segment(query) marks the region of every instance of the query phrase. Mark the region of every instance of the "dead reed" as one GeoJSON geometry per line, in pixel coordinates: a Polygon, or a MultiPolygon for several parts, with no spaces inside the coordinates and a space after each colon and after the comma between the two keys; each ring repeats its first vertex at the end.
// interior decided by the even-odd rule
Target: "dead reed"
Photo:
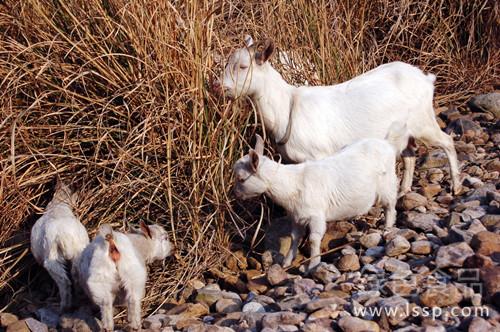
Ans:
{"type": "Polygon", "coordinates": [[[240,44],[245,33],[258,37],[271,36],[281,51],[292,51],[294,63],[311,60],[311,64],[296,70],[276,63],[285,76],[297,83],[331,84],[345,80],[385,62],[400,60],[418,65],[438,75],[436,104],[461,104],[474,92],[491,90],[499,81],[499,4],[492,0],[395,1],[383,0],[336,1],[258,1],[52,0],[7,0],[0,2],[0,140],[0,294],[11,295],[32,281],[25,276],[33,262],[28,253],[28,235],[31,226],[47,202],[53,178],[57,175],[81,189],[82,197],[78,212],[83,223],[93,232],[99,223],[111,222],[117,229],[143,220],[166,225],[182,257],[170,262],[165,269],[156,268],[150,282],[146,305],[151,309],[176,292],[190,279],[223,262],[229,241],[253,236],[253,226],[261,216],[273,214],[266,205],[255,205],[246,210],[235,205],[230,195],[231,167],[258,128],[258,116],[246,101],[229,103],[216,99],[209,91],[211,77],[219,73],[221,65],[214,62],[216,52],[225,55],[240,44]]]}

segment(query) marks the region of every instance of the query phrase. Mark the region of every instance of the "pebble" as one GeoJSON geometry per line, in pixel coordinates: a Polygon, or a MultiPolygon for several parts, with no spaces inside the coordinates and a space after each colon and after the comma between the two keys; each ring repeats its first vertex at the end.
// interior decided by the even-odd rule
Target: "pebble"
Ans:
{"type": "Polygon", "coordinates": [[[442,246],[438,249],[436,257],[436,265],[438,268],[457,267],[462,267],[463,264],[467,257],[474,255],[472,248],[466,243],[462,242],[463,243],[456,243],[445,246],[442,246]]]}
{"type": "Polygon", "coordinates": [[[380,328],[377,323],[359,318],[355,317],[348,316],[342,318],[337,322],[342,331],[347,332],[379,332],[380,328]]]}
{"type": "Polygon", "coordinates": [[[397,256],[401,254],[405,253],[409,250],[411,246],[409,242],[402,236],[398,235],[387,244],[385,249],[385,253],[389,256],[397,256]]]}

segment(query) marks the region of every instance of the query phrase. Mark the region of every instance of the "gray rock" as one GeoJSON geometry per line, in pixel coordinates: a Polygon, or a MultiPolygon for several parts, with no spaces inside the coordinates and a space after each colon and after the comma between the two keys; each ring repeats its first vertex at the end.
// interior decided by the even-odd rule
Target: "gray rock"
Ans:
{"type": "Polygon", "coordinates": [[[438,216],[432,213],[420,213],[413,211],[405,213],[404,224],[408,227],[414,229],[421,230],[425,232],[433,232],[434,228],[438,223],[440,219],[438,216]]]}
{"type": "Polygon", "coordinates": [[[276,264],[273,264],[268,270],[266,276],[268,281],[271,286],[275,286],[283,284],[288,278],[288,274],[286,272],[280,265],[276,264]]]}
{"type": "Polygon", "coordinates": [[[385,251],[385,247],[381,246],[375,246],[377,247],[372,247],[366,250],[365,255],[368,256],[374,257],[376,258],[381,257],[384,255],[385,251]]]}
{"type": "Polygon", "coordinates": [[[240,311],[242,303],[241,300],[230,299],[224,298],[222,298],[217,301],[215,306],[216,308],[216,312],[221,313],[228,313],[233,312],[240,311]]]}
{"type": "Polygon", "coordinates": [[[333,264],[329,264],[322,262],[312,271],[312,277],[316,280],[326,285],[327,284],[339,278],[341,274],[337,268],[333,264]]]}
{"type": "Polygon", "coordinates": [[[422,255],[426,255],[431,253],[432,251],[432,246],[430,241],[424,240],[420,240],[412,243],[411,244],[411,252],[415,254],[422,255]]]}
{"type": "Polygon", "coordinates": [[[258,313],[262,313],[266,312],[265,308],[264,307],[261,303],[257,302],[249,302],[244,305],[242,309],[242,312],[247,313],[253,313],[251,312],[258,313]]]}
{"type": "Polygon", "coordinates": [[[360,242],[364,247],[368,249],[374,247],[376,247],[380,242],[382,238],[382,237],[380,233],[371,233],[364,235],[360,238],[360,242]]]}
{"type": "Polygon", "coordinates": [[[400,202],[401,206],[404,210],[411,210],[417,207],[421,206],[425,206],[427,203],[427,198],[424,196],[420,194],[413,192],[409,192],[402,198],[400,202]]]}
{"type": "Polygon", "coordinates": [[[153,329],[151,330],[161,329],[167,317],[167,315],[163,314],[156,314],[151,316],[144,319],[142,324],[144,329],[153,329]]]}
{"type": "Polygon", "coordinates": [[[313,292],[322,291],[324,288],[324,286],[320,284],[316,284],[316,283],[313,279],[305,278],[296,278],[293,282],[292,289],[294,294],[313,294],[313,292]]]}
{"type": "Polygon", "coordinates": [[[315,299],[306,304],[305,309],[306,312],[310,313],[328,306],[341,307],[348,304],[349,303],[345,300],[341,298],[337,297],[330,297],[326,298],[323,298],[315,299]]]}
{"type": "Polygon", "coordinates": [[[31,332],[48,332],[48,328],[47,325],[33,318],[29,318],[25,319],[26,326],[27,325],[31,332]]]}
{"type": "Polygon", "coordinates": [[[59,322],[60,316],[54,309],[48,308],[38,308],[35,313],[38,319],[49,327],[56,328],[59,322]]]}
{"type": "Polygon", "coordinates": [[[385,261],[384,268],[386,271],[393,272],[405,270],[410,270],[410,265],[407,263],[391,257],[385,261]]]}
{"type": "Polygon", "coordinates": [[[468,330],[470,332],[490,332],[494,329],[493,325],[484,319],[480,317],[474,317],[471,321],[468,330]]]}
{"type": "Polygon", "coordinates": [[[498,120],[500,117],[500,92],[492,92],[494,93],[489,93],[476,96],[470,99],[467,104],[472,110],[477,111],[481,111],[490,113],[494,115],[498,120]]]}
{"type": "Polygon", "coordinates": [[[364,320],[356,317],[347,316],[340,319],[338,323],[339,327],[345,332],[379,332],[380,330],[379,326],[375,322],[371,321],[364,320]]]}
{"type": "Polygon", "coordinates": [[[370,290],[372,291],[359,291],[353,294],[352,295],[351,299],[358,302],[362,304],[369,300],[369,299],[374,298],[380,297],[380,292],[375,290],[370,290]]]}
{"type": "Polygon", "coordinates": [[[405,253],[409,250],[411,246],[409,242],[403,237],[399,235],[392,239],[386,246],[385,251],[388,256],[397,256],[401,254],[405,253]]]}
{"type": "Polygon", "coordinates": [[[400,296],[396,295],[391,297],[382,299],[378,302],[379,307],[387,313],[387,318],[390,324],[394,326],[398,324],[408,317],[408,313],[409,301],[400,296]]]}
{"type": "Polygon", "coordinates": [[[302,310],[308,302],[310,302],[310,298],[307,294],[303,293],[290,297],[288,297],[284,299],[277,303],[282,311],[293,310],[302,310]]]}
{"type": "Polygon", "coordinates": [[[440,247],[437,253],[436,260],[436,265],[438,268],[455,267],[462,267],[463,263],[467,257],[474,255],[474,252],[470,246],[466,243],[461,243],[456,243],[445,246],[440,247]]]}
{"type": "Polygon", "coordinates": [[[264,316],[262,320],[262,326],[265,328],[271,328],[276,329],[281,326],[286,325],[297,325],[304,321],[307,315],[305,313],[283,312],[277,312],[275,313],[269,313],[264,316]]]}

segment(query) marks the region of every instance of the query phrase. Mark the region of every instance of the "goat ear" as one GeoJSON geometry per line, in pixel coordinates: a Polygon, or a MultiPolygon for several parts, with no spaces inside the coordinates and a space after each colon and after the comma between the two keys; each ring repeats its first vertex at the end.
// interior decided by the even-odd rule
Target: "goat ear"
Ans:
{"type": "Polygon", "coordinates": [[[255,173],[256,173],[258,168],[259,162],[259,155],[255,150],[251,149],[249,153],[250,159],[250,167],[252,172],[255,173]]]}
{"type": "Polygon", "coordinates": [[[245,46],[247,47],[251,47],[254,43],[254,42],[253,38],[249,35],[245,35],[244,40],[245,46]]]}
{"type": "Polygon", "coordinates": [[[147,237],[151,239],[152,237],[151,231],[148,225],[143,221],[141,221],[140,224],[140,228],[143,234],[147,237]]]}
{"type": "Polygon", "coordinates": [[[256,47],[255,56],[255,60],[258,65],[262,65],[264,63],[269,60],[274,51],[274,44],[272,40],[268,39],[267,38],[264,42],[260,42],[256,47]]]}
{"type": "Polygon", "coordinates": [[[256,140],[255,149],[254,147],[255,152],[259,155],[263,155],[264,151],[264,141],[262,137],[260,135],[256,134],[256,140]]]}

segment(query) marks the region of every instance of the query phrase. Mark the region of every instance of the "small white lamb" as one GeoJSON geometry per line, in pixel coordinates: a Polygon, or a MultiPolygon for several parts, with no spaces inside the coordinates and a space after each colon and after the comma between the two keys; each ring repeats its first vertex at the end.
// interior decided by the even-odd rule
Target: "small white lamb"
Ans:
{"type": "Polygon", "coordinates": [[[125,293],[125,297],[127,301],[129,326],[134,330],[139,330],[141,322],[141,302],[145,294],[145,286],[147,278],[146,264],[159,260],[165,259],[171,252],[171,246],[166,231],[159,225],[148,226],[142,221],[140,227],[140,233],[132,233],[126,234],[119,232],[113,231],[110,225],[106,224],[100,227],[98,235],[84,250],[74,267],[73,272],[82,287],[93,302],[100,307],[104,331],[113,331],[113,304],[117,295],[125,293]]]}
{"type": "Polygon", "coordinates": [[[77,195],[70,190],[66,185],[58,180],[52,200],[48,204],[44,213],[36,222],[32,228],[31,233],[31,251],[37,262],[45,268],[57,284],[59,291],[61,302],[61,311],[68,309],[72,303],[72,297],[71,282],[68,263],[73,263],[90,241],[86,230],[72,211],[72,207],[76,202],[77,195]]]}
{"type": "Polygon", "coordinates": [[[367,213],[376,202],[380,202],[385,209],[385,227],[389,228],[394,225],[396,217],[395,205],[397,200],[398,182],[395,170],[397,148],[388,142],[405,141],[400,131],[389,131],[388,140],[376,139],[363,139],[345,147],[332,156],[321,160],[304,162],[299,164],[283,165],[263,156],[263,139],[257,135],[256,147],[234,164],[235,182],[234,194],[237,198],[246,199],[265,194],[285,209],[292,220],[292,242],[291,247],[284,261],[284,266],[289,266],[296,255],[299,240],[304,234],[304,228],[308,225],[310,232],[309,236],[311,259],[308,268],[311,269],[320,263],[320,244],[326,230],[326,222],[349,218],[367,213]]]}

